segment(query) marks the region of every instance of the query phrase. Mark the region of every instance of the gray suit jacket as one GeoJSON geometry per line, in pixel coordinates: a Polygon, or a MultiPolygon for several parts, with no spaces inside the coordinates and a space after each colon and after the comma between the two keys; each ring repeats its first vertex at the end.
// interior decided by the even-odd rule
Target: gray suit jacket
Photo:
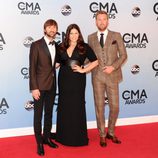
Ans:
{"type": "Polygon", "coordinates": [[[123,40],[120,33],[108,30],[108,33],[103,49],[100,45],[99,40],[98,42],[97,32],[94,33],[88,36],[88,43],[94,51],[98,59],[99,65],[99,66],[93,69],[92,72],[92,79],[94,80],[98,78],[100,80],[105,80],[106,78],[106,82],[110,84],[111,83],[117,83],[121,81],[122,79],[122,74],[121,67],[127,57],[127,54],[123,40]],[[116,69],[110,74],[106,74],[102,72],[103,70],[101,69],[105,66],[112,66],[116,69]]]}

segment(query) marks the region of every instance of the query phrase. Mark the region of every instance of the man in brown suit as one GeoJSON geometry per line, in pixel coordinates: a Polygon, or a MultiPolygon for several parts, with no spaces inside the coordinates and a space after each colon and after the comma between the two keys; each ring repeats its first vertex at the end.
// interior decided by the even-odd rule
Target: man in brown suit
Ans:
{"type": "Polygon", "coordinates": [[[120,144],[121,142],[115,135],[114,130],[116,122],[118,117],[119,109],[119,86],[118,88],[119,83],[122,79],[122,76],[121,67],[127,57],[126,49],[125,48],[124,43],[120,34],[121,33],[111,31],[107,29],[109,20],[108,17],[107,13],[104,11],[98,11],[96,15],[96,25],[98,29],[98,31],[88,36],[88,42],[89,44],[96,54],[97,58],[98,58],[99,66],[93,69],[92,72],[92,81],[94,96],[97,125],[100,135],[100,144],[103,148],[107,145],[106,140],[106,138],[111,139],[113,143],[120,144]],[[105,94],[106,92],[108,98],[109,104],[109,109],[108,128],[108,132],[105,131],[105,118],[104,113],[105,107],[105,94]]]}
{"type": "Polygon", "coordinates": [[[52,126],[52,118],[53,106],[56,92],[55,73],[55,60],[56,52],[58,48],[57,44],[54,41],[54,39],[58,29],[58,26],[56,21],[52,19],[48,19],[44,24],[44,37],[32,43],[30,50],[29,62],[30,84],[30,88],[32,95],[34,99],[34,131],[37,144],[37,151],[38,155],[43,156],[44,154],[44,149],[43,144],[47,144],[49,146],[53,148],[57,148],[58,147],[50,138],[50,134],[52,126]],[[43,110],[44,112],[44,123],[43,130],[42,129],[42,120],[43,110]],[[43,131],[43,135],[42,136],[42,131],[43,131]]]}

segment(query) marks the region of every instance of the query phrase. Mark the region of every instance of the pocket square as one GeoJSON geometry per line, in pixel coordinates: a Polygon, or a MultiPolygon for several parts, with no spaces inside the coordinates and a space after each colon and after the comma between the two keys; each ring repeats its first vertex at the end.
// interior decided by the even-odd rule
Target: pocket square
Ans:
{"type": "Polygon", "coordinates": [[[113,39],[112,44],[116,44],[116,42],[118,41],[114,40],[113,39]]]}

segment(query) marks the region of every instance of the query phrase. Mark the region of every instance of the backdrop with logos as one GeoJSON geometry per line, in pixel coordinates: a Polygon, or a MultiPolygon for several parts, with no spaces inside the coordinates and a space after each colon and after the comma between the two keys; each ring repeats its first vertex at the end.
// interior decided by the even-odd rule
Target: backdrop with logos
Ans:
{"type": "MultiPolygon", "coordinates": [[[[17,128],[32,127],[33,117],[32,103],[27,101],[32,101],[32,97],[29,91],[29,74],[28,72],[29,64],[28,60],[29,56],[29,49],[32,42],[42,37],[43,35],[43,24],[48,19],[54,19],[58,22],[59,30],[55,40],[58,42],[62,42],[67,26],[72,23],[75,23],[79,25],[84,37],[84,39],[87,43],[87,36],[97,30],[95,23],[95,13],[99,10],[106,10],[109,14],[110,20],[109,29],[120,32],[123,38],[127,50],[128,56],[127,61],[122,68],[123,72],[123,81],[120,85],[120,111],[119,118],[129,118],[141,116],[151,116],[158,115],[158,52],[157,54],[158,48],[158,1],[154,0],[147,1],[141,0],[136,1],[114,0],[105,1],[105,0],[96,1],[88,0],[84,1],[76,0],[39,0],[35,1],[29,0],[24,1],[14,0],[15,1],[6,0],[0,3],[0,75],[0,129],[8,129],[17,128]]],[[[95,121],[95,115],[92,88],[91,83],[91,73],[87,74],[86,99],[87,121],[95,121]]],[[[56,105],[54,111],[53,123],[55,124],[56,120],[56,105]]],[[[105,95],[105,105],[109,104],[105,95]]],[[[105,112],[108,113],[108,105],[105,112]]]]}

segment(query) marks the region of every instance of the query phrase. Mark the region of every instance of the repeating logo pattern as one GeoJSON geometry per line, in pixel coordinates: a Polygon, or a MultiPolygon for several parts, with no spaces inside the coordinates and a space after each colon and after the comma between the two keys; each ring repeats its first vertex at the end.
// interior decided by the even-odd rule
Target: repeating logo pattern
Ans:
{"type": "Polygon", "coordinates": [[[2,98],[0,101],[0,115],[7,114],[9,107],[9,106],[7,102],[6,98],[2,98]]]}
{"type": "Polygon", "coordinates": [[[132,13],[133,17],[137,17],[140,16],[141,12],[140,8],[138,7],[134,7],[134,10],[133,8],[132,13]]]}
{"type": "Polygon", "coordinates": [[[25,47],[30,48],[31,45],[34,40],[31,36],[29,36],[25,38],[23,42],[23,43],[25,47]]]}
{"type": "Polygon", "coordinates": [[[69,16],[71,14],[72,10],[70,6],[68,5],[64,5],[61,9],[61,13],[65,16],[69,16]]]}
{"type": "Polygon", "coordinates": [[[154,4],[153,9],[154,12],[157,16],[156,21],[158,21],[158,2],[154,4]]]}
{"type": "MultiPolygon", "coordinates": [[[[1,7],[0,14],[1,23],[0,32],[0,61],[1,65],[0,70],[0,76],[1,80],[0,85],[1,89],[0,94],[0,120],[1,128],[4,128],[3,119],[12,119],[12,113],[16,112],[22,115],[28,115],[27,111],[32,111],[34,107],[34,102],[30,99],[29,82],[29,52],[31,44],[43,36],[43,23],[49,18],[55,19],[58,23],[59,27],[59,31],[56,36],[55,40],[59,45],[65,37],[65,33],[67,26],[71,23],[77,23],[80,27],[86,43],[87,41],[87,36],[97,30],[95,24],[95,15],[98,10],[105,10],[109,15],[109,29],[111,30],[120,32],[122,36],[127,52],[128,57],[127,61],[123,67],[123,81],[120,87],[120,105],[123,106],[125,105],[129,107],[120,113],[121,117],[125,116],[126,110],[130,113],[134,109],[140,105],[142,105],[142,110],[139,111],[140,115],[146,115],[146,111],[150,114],[155,114],[152,109],[152,105],[157,104],[158,99],[154,96],[158,93],[157,87],[158,73],[157,43],[158,39],[157,34],[158,10],[158,2],[147,2],[142,0],[133,5],[129,0],[128,4],[118,0],[112,1],[89,1],[91,0],[84,1],[84,7],[81,1],[70,1],[66,4],[62,0],[58,3],[54,5],[53,1],[44,0],[46,1],[20,1],[22,0],[7,4],[6,0],[3,3],[5,8],[1,7]],[[146,83],[153,85],[151,89],[146,83]],[[141,84],[137,82],[141,80],[141,84]],[[20,94],[20,99],[17,98],[20,94]]],[[[91,81],[87,81],[86,104],[94,106],[93,92],[88,90],[91,85],[91,81]],[[93,98],[87,98],[90,92],[93,98]]],[[[27,121],[27,125],[32,126],[32,118],[30,117],[27,121]]],[[[58,96],[57,94],[54,105],[58,105],[58,96]]],[[[108,105],[108,99],[105,95],[105,105],[108,105]]],[[[88,119],[90,114],[88,108],[87,110],[88,119]]],[[[15,127],[24,126],[15,124],[15,127]]],[[[13,123],[17,122],[16,117],[13,123]]],[[[91,116],[90,118],[95,118],[95,116],[91,116]]]]}
{"type": "Polygon", "coordinates": [[[5,44],[6,44],[5,39],[2,33],[0,33],[0,51],[4,49],[5,48],[3,48],[5,44]]]}
{"type": "Polygon", "coordinates": [[[156,70],[155,77],[157,77],[158,75],[158,60],[156,60],[152,63],[152,67],[155,72],[156,70]]]}
{"type": "Polygon", "coordinates": [[[137,49],[142,48],[146,48],[148,43],[149,43],[148,38],[146,33],[125,33],[123,36],[123,38],[126,48],[139,48],[137,49]]]}
{"type": "Polygon", "coordinates": [[[141,90],[139,89],[137,90],[125,90],[122,94],[122,98],[124,99],[125,103],[123,104],[128,105],[130,105],[135,104],[133,105],[141,104],[145,104],[147,97],[148,99],[147,94],[145,89],[141,90]]]}
{"type": "Polygon", "coordinates": [[[133,65],[131,69],[131,73],[134,74],[138,74],[140,71],[140,67],[137,65],[133,65]]]}
{"type": "Polygon", "coordinates": [[[110,19],[115,19],[116,18],[116,14],[118,14],[118,12],[117,7],[115,3],[111,3],[107,2],[108,3],[98,2],[92,2],[91,4],[90,2],[89,8],[90,10],[93,14],[93,18],[95,18],[95,15],[97,11],[101,10],[105,10],[108,14],[110,19]]]}
{"type": "Polygon", "coordinates": [[[18,9],[20,10],[21,14],[26,15],[39,15],[41,11],[41,7],[40,7],[39,3],[31,2],[19,2],[18,5],[18,9]]]}

